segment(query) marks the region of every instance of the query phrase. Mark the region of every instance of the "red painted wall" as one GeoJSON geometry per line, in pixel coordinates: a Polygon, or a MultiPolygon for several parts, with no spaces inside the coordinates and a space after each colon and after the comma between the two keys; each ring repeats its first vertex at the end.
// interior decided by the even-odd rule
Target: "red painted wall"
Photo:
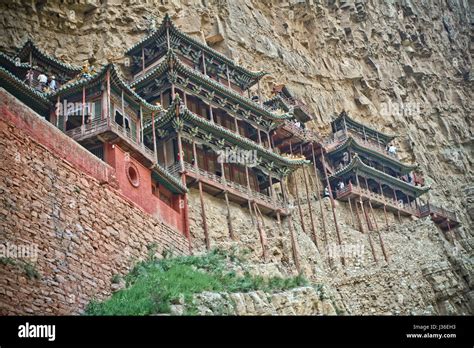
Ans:
{"type": "MultiPolygon", "coordinates": [[[[143,166],[136,160],[132,157],[127,155],[117,144],[105,144],[104,152],[105,156],[105,161],[115,169],[119,188],[122,194],[141,207],[148,213],[161,219],[170,226],[174,227],[183,233],[183,215],[179,213],[179,197],[174,195],[172,203],[172,207],[168,205],[152,193],[152,185],[151,170],[143,166]],[[131,162],[138,171],[139,181],[139,187],[134,187],[127,176],[128,162],[131,162]]],[[[166,189],[159,188],[168,194],[171,194],[166,189]]]]}

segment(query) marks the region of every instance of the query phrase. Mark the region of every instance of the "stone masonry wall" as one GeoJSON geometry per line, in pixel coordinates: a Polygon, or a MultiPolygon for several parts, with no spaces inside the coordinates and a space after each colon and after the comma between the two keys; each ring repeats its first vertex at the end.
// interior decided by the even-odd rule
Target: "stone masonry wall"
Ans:
{"type": "Polygon", "coordinates": [[[182,235],[150,216],[122,196],[105,178],[101,181],[80,169],[75,162],[75,158],[81,158],[86,168],[96,168],[96,173],[107,173],[113,177],[113,169],[88,152],[4,91],[0,91],[0,245],[8,247],[0,259],[0,315],[13,314],[72,314],[81,312],[91,298],[103,298],[110,295],[112,279],[115,274],[125,274],[136,261],[147,256],[149,247],[156,245],[158,254],[166,250],[179,254],[188,253],[188,242],[182,235]],[[14,247],[38,247],[37,259],[16,258],[14,247]],[[67,149],[70,153],[58,150],[51,151],[49,145],[67,149]],[[42,141],[44,134],[48,134],[48,141],[42,141]]]}

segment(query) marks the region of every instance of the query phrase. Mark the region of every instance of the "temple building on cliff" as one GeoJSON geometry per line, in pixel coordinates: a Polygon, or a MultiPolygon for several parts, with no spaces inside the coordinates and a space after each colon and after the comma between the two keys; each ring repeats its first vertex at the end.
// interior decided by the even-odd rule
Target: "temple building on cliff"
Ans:
{"type": "MultiPolygon", "coordinates": [[[[415,166],[404,164],[385,149],[393,138],[357,122],[343,113],[331,123],[333,135],[327,141],[304,125],[314,119],[306,104],[294,97],[285,85],[275,85],[272,98],[264,101],[260,89],[260,80],[266,73],[249,71],[215,50],[183,33],[166,16],[161,25],[124,53],[130,63],[123,73],[113,63],[95,71],[87,67],[80,68],[68,65],[46,54],[28,40],[14,57],[0,53],[0,85],[70,137],[115,169],[116,177],[121,193],[150,214],[158,217],[190,238],[187,194],[192,187],[199,191],[205,243],[210,248],[203,192],[220,197],[227,208],[228,237],[235,238],[229,204],[233,202],[248,208],[250,217],[258,230],[264,259],[267,253],[262,215],[273,216],[282,225],[285,220],[294,243],[290,216],[295,204],[303,222],[302,204],[308,204],[313,241],[318,244],[317,232],[312,203],[316,199],[323,215],[321,197],[325,191],[330,196],[339,244],[342,240],[336,219],[334,199],[348,202],[364,229],[361,216],[365,214],[369,231],[375,228],[367,216],[373,208],[379,207],[399,215],[423,216],[441,214],[434,206],[421,206],[417,198],[427,190],[415,166]],[[304,194],[296,184],[296,199],[290,202],[285,179],[298,168],[303,168],[304,194]],[[314,171],[316,192],[310,190],[308,170],[314,171]]],[[[445,211],[439,220],[443,227],[453,228],[459,222],[445,211]]],[[[326,233],[324,215],[322,230],[326,233]]]]}

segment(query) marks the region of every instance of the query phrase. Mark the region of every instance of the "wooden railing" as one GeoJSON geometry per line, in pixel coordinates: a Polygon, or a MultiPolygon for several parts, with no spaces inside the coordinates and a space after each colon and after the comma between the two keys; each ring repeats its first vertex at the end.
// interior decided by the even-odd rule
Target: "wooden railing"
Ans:
{"type": "Polygon", "coordinates": [[[351,183],[350,183],[342,189],[336,191],[336,198],[341,198],[350,193],[352,193],[374,200],[378,202],[406,212],[412,215],[417,216],[421,215],[419,209],[411,207],[411,206],[405,203],[397,201],[394,199],[372,191],[368,189],[360,187],[351,183]]]}
{"type": "Polygon", "coordinates": [[[109,130],[126,139],[127,142],[135,148],[140,151],[149,159],[152,161],[156,161],[156,157],[154,151],[145,146],[142,142],[140,142],[136,135],[132,135],[129,129],[124,129],[123,127],[112,120],[108,124],[108,119],[96,119],[88,123],[70,130],[66,131],[65,134],[72,138],[76,140],[86,138],[94,135],[103,133],[109,130]]]}
{"type": "Polygon", "coordinates": [[[430,203],[428,203],[420,207],[420,216],[424,217],[432,214],[436,214],[441,216],[447,218],[452,221],[458,221],[455,212],[449,211],[441,207],[436,206],[430,203]]]}
{"type": "MultiPolygon", "coordinates": [[[[227,187],[239,192],[242,196],[251,199],[253,199],[265,202],[268,205],[273,206],[277,209],[285,209],[285,204],[278,199],[273,200],[271,197],[256,191],[250,189],[246,186],[240,184],[229,180],[226,180],[220,176],[197,167],[190,163],[184,161],[184,167],[185,171],[190,172],[227,187]]],[[[173,175],[179,177],[181,169],[179,161],[167,168],[167,170],[173,175]]]]}
{"type": "Polygon", "coordinates": [[[283,128],[288,131],[298,136],[302,139],[308,141],[316,141],[320,142],[321,140],[319,136],[314,132],[308,129],[304,129],[300,127],[299,127],[293,122],[286,120],[284,122],[283,128]]]}
{"type": "Polygon", "coordinates": [[[398,161],[397,157],[389,154],[385,147],[381,144],[374,143],[373,141],[367,140],[360,136],[356,134],[352,133],[350,134],[344,133],[338,136],[333,136],[332,138],[328,139],[324,142],[326,151],[329,151],[336,147],[343,142],[348,139],[349,136],[353,137],[359,144],[363,146],[371,149],[376,151],[381,154],[387,157],[391,157],[398,161]]]}

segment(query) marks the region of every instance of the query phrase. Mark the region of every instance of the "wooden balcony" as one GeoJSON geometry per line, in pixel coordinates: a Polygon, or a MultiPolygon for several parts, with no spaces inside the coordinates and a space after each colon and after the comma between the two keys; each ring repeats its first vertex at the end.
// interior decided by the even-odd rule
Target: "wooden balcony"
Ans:
{"type": "Polygon", "coordinates": [[[400,160],[396,157],[389,154],[384,146],[376,143],[372,141],[369,141],[358,135],[353,133],[349,134],[343,134],[339,136],[334,136],[324,142],[324,146],[327,152],[331,151],[344,142],[350,137],[354,138],[358,144],[375,151],[384,156],[392,158],[398,161],[400,160]]]}
{"type": "MultiPolygon", "coordinates": [[[[247,187],[232,181],[225,180],[220,176],[196,167],[188,162],[184,162],[184,169],[187,179],[187,186],[191,187],[199,181],[203,184],[205,191],[215,196],[219,196],[225,192],[227,192],[229,199],[243,206],[246,206],[248,201],[255,202],[263,213],[269,215],[274,215],[279,210],[282,216],[289,215],[285,204],[278,199],[274,199],[264,194],[252,190],[247,187]]],[[[179,177],[181,170],[179,162],[178,162],[167,168],[171,174],[179,177]]]]}
{"type": "Polygon", "coordinates": [[[429,203],[420,207],[420,217],[430,216],[433,221],[443,230],[449,230],[458,226],[460,223],[455,213],[447,210],[441,207],[436,206],[429,203]]]}
{"type": "Polygon", "coordinates": [[[99,139],[103,141],[119,144],[124,151],[129,152],[131,156],[150,165],[156,161],[156,157],[153,151],[140,142],[137,137],[132,136],[130,130],[124,128],[113,120],[103,119],[98,119],[84,125],[67,131],[64,133],[78,142],[85,144],[95,142],[99,139]]]}
{"type": "Polygon", "coordinates": [[[300,127],[299,127],[293,122],[286,120],[285,120],[283,125],[282,128],[286,131],[292,134],[293,134],[299,138],[304,141],[311,142],[315,141],[317,142],[321,142],[321,138],[314,132],[308,129],[304,129],[300,127]]]}
{"type": "Polygon", "coordinates": [[[408,216],[415,216],[419,217],[419,210],[416,208],[404,203],[397,202],[395,199],[387,197],[379,193],[376,193],[364,188],[349,183],[349,185],[345,186],[342,190],[338,190],[335,198],[339,200],[346,201],[354,199],[359,200],[366,201],[370,201],[374,208],[378,207],[382,207],[385,205],[388,211],[396,212],[400,212],[401,215],[408,216]]]}

